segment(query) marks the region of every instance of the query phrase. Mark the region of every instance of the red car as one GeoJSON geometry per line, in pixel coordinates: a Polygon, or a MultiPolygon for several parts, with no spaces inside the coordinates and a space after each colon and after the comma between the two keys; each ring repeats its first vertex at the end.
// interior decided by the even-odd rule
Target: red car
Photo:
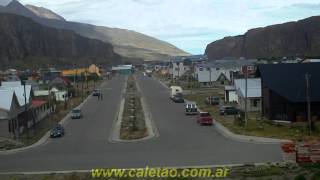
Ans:
{"type": "Polygon", "coordinates": [[[197,123],[203,125],[213,125],[214,121],[214,120],[211,115],[210,113],[206,112],[199,112],[198,116],[197,117],[197,123]]]}

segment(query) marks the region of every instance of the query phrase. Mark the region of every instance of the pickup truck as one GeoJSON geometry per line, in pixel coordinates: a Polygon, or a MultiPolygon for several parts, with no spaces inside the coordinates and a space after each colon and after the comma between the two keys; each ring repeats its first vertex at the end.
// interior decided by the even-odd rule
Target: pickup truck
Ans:
{"type": "Polygon", "coordinates": [[[201,125],[213,125],[214,121],[210,113],[206,112],[199,112],[197,118],[197,123],[201,125]]]}

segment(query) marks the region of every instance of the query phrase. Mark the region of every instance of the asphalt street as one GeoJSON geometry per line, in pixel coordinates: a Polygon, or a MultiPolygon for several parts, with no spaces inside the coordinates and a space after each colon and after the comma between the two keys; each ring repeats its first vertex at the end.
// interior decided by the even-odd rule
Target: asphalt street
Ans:
{"type": "Polygon", "coordinates": [[[194,116],[185,116],[183,104],[174,104],[169,98],[169,93],[167,89],[156,80],[147,76],[138,75],[137,79],[150,111],[152,115],[152,119],[159,133],[159,136],[145,141],[125,143],[118,143],[109,141],[112,130],[113,124],[117,116],[125,80],[124,76],[119,76],[107,81],[101,88],[104,95],[103,101],[98,101],[96,97],[91,97],[83,107],[84,118],[69,121],[66,126],[66,134],[64,138],[50,139],[43,145],[18,153],[7,155],[0,155],[0,172],[25,172],[79,170],[88,170],[99,167],[110,168],[135,168],[139,167],[180,166],[217,165],[227,164],[258,163],[280,161],[282,160],[280,145],[264,144],[258,144],[239,142],[228,139],[216,132],[215,129],[209,126],[198,126],[194,116]]]}

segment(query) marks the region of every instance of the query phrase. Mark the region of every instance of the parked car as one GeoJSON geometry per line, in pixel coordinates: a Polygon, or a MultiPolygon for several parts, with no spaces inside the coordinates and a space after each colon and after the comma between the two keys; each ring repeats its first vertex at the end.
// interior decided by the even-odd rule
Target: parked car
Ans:
{"type": "Polygon", "coordinates": [[[71,114],[71,118],[74,119],[80,119],[82,117],[82,113],[81,109],[76,108],[72,110],[71,114]]]}
{"type": "Polygon", "coordinates": [[[197,106],[195,102],[187,102],[185,105],[185,114],[188,115],[194,115],[198,114],[198,111],[197,106]]]}
{"type": "Polygon", "coordinates": [[[53,128],[52,129],[50,133],[50,137],[53,138],[60,137],[64,136],[65,132],[63,126],[59,124],[57,125],[53,128]]]}
{"type": "Polygon", "coordinates": [[[178,94],[176,95],[171,98],[173,102],[178,103],[184,103],[184,100],[182,94],[178,94]]]}
{"type": "Polygon", "coordinates": [[[215,97],[209,96],[210,97],[206,97],[205,102],[207,105],[219,105],[220,101],[219,97],[215,97]]]}
{"type": "Polygon", "coordinates": [[[197,123],[201,125],[213,125],[214,120],[213,119],[210,113],[206,112],[199,112],[198,115],[197,119],[197,123]]]}
{"type": "Polygon", "coordinates": [[[98,89],[94,89],[93,92],[93,96],[99,96],[100,94],[100,90],[98,89]]]}
{"type": "Polygon", "coordinates": [[[233,115],[238,114],[239,111],[240,110],[233,106],[221,106],[219,111],[220,113],[220,115],[233,115]]]}

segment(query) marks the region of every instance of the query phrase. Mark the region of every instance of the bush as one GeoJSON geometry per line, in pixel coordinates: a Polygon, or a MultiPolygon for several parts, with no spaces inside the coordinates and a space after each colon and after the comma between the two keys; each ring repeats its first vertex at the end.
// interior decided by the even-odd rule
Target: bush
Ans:
{"type": "Polygon", "coordinates": [[[316,172],[312,177],[312,180],[320,180],[320,171],[316,172]]]}
{"type": "Polygon", "coordinates": [[[298,175],[293,179],[296,180],[306,180],[306,177],[302,174],[298,175]]]}

